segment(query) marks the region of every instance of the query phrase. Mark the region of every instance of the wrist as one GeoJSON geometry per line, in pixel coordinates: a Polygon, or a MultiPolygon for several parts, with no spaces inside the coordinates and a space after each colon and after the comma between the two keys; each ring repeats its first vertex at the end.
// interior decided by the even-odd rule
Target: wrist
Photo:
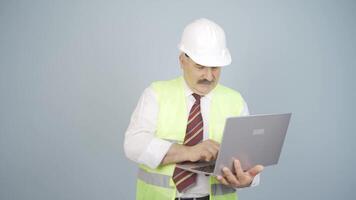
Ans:
{"type": "Polygon", "coordinates": [[[180,156],[182,156],[181,158],[182,162],[187,161],[188,161],[192,162],[193,158],[192,157],[191,148],[192,147],[181,144],[181,152],[180,156]]]}

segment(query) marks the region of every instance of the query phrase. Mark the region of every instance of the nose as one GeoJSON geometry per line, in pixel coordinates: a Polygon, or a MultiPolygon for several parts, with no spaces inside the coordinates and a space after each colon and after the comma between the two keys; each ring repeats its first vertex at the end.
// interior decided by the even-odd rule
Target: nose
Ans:
{"type": "Polygon", "coordinates": [[[206,67],[205,77],[208,81],[212,81],[214,78],[213,74],[212,69],[211,67],[206,67]]]}

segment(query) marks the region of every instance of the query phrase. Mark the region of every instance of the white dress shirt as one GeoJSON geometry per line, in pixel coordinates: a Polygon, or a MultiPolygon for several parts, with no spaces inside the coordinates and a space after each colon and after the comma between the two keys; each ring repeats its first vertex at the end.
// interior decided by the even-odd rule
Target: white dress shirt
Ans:
{"type": "MultiPolygon", "coordinates": [[[[146,165],[151,168],[157,168],[173,143],[159,138],[155,136],[156,127],[159,107],[155,91],[151,87],[147,87],[143,93],[132,115],[129,126],[125,134],[124,149],[127,157],[137,163],[146,165]]],[[[200,197],[209,195],[209,177],[204,175],[198,174],[197,179],[197,183],[183,193],[177,192],[177,197],[200,197]]],[[[210,107],[211,97],[211,93],[201,97],[201,111],[204,125],[203,129],[204,136],[204,140],[208,139],[208,126],[209,128],[208,112],[210,107]]],[[[193,93],[189,87],[185,83],[185,95],[187,103],[187,117],[189,112],[195,101],[195,99],[192,95],[193,93]]],[[[244,101],[244,106],[241,114],[242,116],[249,115],[247,104],[244,101]]],[[[255,186],[259,184],[259,173],[252,182],[251,186],[255,186]]]]}

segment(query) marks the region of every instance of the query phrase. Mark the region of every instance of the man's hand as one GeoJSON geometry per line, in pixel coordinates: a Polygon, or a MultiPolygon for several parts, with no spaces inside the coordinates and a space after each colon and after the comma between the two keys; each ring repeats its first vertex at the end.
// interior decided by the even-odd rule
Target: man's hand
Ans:
{"type": "Polygon", "coordinates": [[[200,161],[211,161],[216,159],[218,151],[219,151],[219,143],[215,142],[217,141],[212,140],[208,139],[210,140],[206,140],[201,143],[197,144],[193,146],[189,146],[188,154],[189,160],[189,161],[193,162],[200,161]]]}
{"type": "Polygon", "coordinates": [[[221,183],[228,186],[236,188],[241,188],[251,186],[249,185],[253,182],[252,181],[257,174],[261,173],[263,169],[263,165],[257,165],[250,169],[245,172],[243,171],[239,160],[234,160],[234,167],[235,173],[234,173],[229,169],[226,167],[223,168],[223,176],[217,176],[217,180],[221,183]]]}
{"type": "Polygon", "coordinates": [[[175,163],[178,163],[186,161],[196,162],[197,161],[208,161],[215,160],[218,152],[219,150],[219,144],[216,142],[212,140],[207,140],[200,143],[199,144],[192,146],[187,146],[180,144],[172,144],[170,148],[165,156],[162,160],[161,164],[163,165],[175,163]]]}

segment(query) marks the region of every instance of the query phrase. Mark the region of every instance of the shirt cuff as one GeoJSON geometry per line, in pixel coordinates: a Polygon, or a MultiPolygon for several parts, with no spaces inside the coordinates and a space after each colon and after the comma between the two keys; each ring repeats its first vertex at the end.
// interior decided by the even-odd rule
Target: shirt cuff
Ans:
{"type": "Polygon", "coordinates": [[[143,164],[151,168],[157,168],[160,164],[162,160],[168,151],[172,143],[162,139],[157,138],[153,138],[149,144],[146,149],[140,156],[138,159],[138,162],[143,164]]]}
{"type": "Polygon", "coordinates": [[[259,185],[260,181],[260,174],[257,174],[252,181],[251,185],[250,186],[250,187],[254,187],[259,185]]]}

